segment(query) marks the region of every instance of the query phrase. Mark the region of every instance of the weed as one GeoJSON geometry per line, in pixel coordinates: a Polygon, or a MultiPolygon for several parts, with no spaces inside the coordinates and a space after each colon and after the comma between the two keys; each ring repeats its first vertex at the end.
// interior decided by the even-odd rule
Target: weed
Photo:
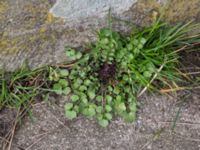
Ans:
{"type": "Polygon", "coordinates": [[[178,71],[179,60],[179,56],[177,49],[182,45],[189,45],[195,42],[199,39],[199,36],[192,39],[187,40],[184,38],[185,34],[192,30],[197,25],[190,25],[190,23],[183,25],[179,24],[173,27],[162,23],[158,20],[153,23],[153,25],[140,31],[132,32],[129,36],[125,37],[114,31],[110,28],[101,29],[98,33],[98,38],[96,42],[90,45],[90,53],[82,53],[70,48],[66,48],[66,56],[69,57],[74,64],[69,70],[59,70],[54,74],[56,83],[55,81],[53,88],[57,94],[65,94],[70,96],[70,102],[65,105],[65,113],[67,118],[71,119],[76,118],[79,113],[89,118],[95,117],[101,126],[106,127],[112,119],[114,114],[121,116],[126,121],[131,122],[135,120],[137,105],[137,97],[144,93],[148,89],[155,89],[181,81],[181,78],[178,71]],[[64,75],[60,73],[64,71],[64,75]]]}

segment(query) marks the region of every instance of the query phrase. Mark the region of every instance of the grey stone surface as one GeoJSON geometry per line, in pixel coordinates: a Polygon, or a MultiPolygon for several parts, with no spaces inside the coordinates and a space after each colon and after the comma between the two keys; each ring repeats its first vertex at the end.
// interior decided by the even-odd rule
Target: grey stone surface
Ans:
{"type": "Polygon", "coordinates": [[[137,2],[137,0],[58,0],[51,10],[50,11],[53,15],[57,17],[61,17],[68,21],[74,20],[79,21],[83,19],[85,19],[89,17],[105,17],[108,13],[110,8],[112,11],[112,13],[117,14],[121,14],[124,12],[129,10],[133,4],[137,2]]]}
{"type": "MultiPolygon", "coordinates": [[[[131,24],[144,26],[145,25],[149,25],[152,20],[156,11],[159,16],[160,12],[164,14],[164,19],[168,22],[175,22],[186,21],[194,19],[198,22],[200,19],[199,15],[200,13],[200,0],[190,0],[190,3],[186,0],[180,0],[176,1],[172,0],[64,0],[18,0],[0,0],[0,68],[4,67],[8,70],[13,70],[17,68],[26,60],[31,67],[38,67],[47,64],[53,64],[65,61],[64,50],[64,46],[75,47],[84,46],[85,43],[95,40],[96,33],[94,32],[107,25],[108,20],[107,15],[110,5],[112,9],[111,12],[114,17],[119,19],[128,21],[131,24]]],[[[123,32],[130,31],[132,26],[125,24],[125,22],[114,19],[113,22],[113,29],[123,32]]]]}
{"type": "MultiPolygon", "coordinates": [[[[24,121],[20,129],[14,138],[12,150],[19,150],[16,145],[28,150],[199,150],[200,148],[200,100],[199,102],[200,97],[199,93],[194,93],[185,100],[184,104],[180,96],[180,95],[172,97],[166,96],[145,96],[139,100],[140,106],[136,122],[131,124],[124,123],[124,121],[116,117],[107,128],[102,128],[93,120],[89,120],[81,116],[76,119],[71,121],[66,119],[63,115],[64,113],[63,106],[67,99],[66,97],[60,98],[50,98],[51,102],[55,102],[58,104],[51,103],[51,105],[45,104],[38,104],[33,107],[33,111],[34,121],[32,121],[27,117],[24,121]],[[172,129],[174,119],[179,109],[181,110],[173,132],[172,129]]],[[[187,95],[190,93],[182,93],[182,95],[187,95]]]]}

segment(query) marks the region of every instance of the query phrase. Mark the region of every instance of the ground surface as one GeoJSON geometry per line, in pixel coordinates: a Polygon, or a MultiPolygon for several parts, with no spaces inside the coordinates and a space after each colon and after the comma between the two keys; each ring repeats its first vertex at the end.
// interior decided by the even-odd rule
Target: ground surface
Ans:
{"type": "Polygon", "coordinates": [[[138,118],[136,122],[132,124],[127,124],[118,118],[117,118],[110,124],[108,128],[102,128],[94,121],[81,117],[72,121],[67,120],[63,115],[63,110],[62,106],[66,102],[67,98],[50,98],[49,103],[44,102],[33,105],[33,119],[26,117],[16,134],[13,141],[12,150],[74,150],[96,150],[103,149],[136,150],[140,149],[165,150],[200,150],[200,95],[198,91],[194,91],[193,93],[189,92],[181,93],[182,96],[178,95],[179,99],[174,96],[144,96],[139,100],[140,104],[140,108],[138,114],[138,118]],[[172,127],[178,111],[180,112],[175,126],[173,131],[172,127]]]}
{"type": "MultiPolygon", "coordinates": [[[[17,128],[12,145],[11,150],[99,150],[103,149],[136,150],[146,150],[150,149],[155,150],[200,150],[200,95],[199,91],[193,91],[192,93],[188,91],[173,97],[156,95],[154,96],[145,96],[139,100],[140,106],[136,122],[132,124],[127,124],[117,118],[110,124],[108,128],[102,129],[95,121],[80,117],[72,121],[66,119],[63,115],[63,106],[67,99],[66,97],[62,98],[55,98],[51,97],[48,103],[44,102],[33,105],[33,118],[32,120],[27,116],[17,128]],[[178,111],[180,112],[176,123],[172,131],[173,124],[178,111]]],[[[63,54],[64,46],[73,46],[82,45],[82,42],[92,38],[92,36],[86,31],[89,29],[95,31],[91,26],[76,26],[74,30],[68,28],[61,20],[53,18],[48,13],[57,0],[0,0],[0,66],[6,66],[11,69],[18,67],[22,63],[25,58],[29,60],[30,66],[37,66],[41,64],[52,63],[56,63],[66,59],[63,54]]],[[[191,0],[189,4],[187,0],[161,0],[160,2],[171,2],[166,12],[167,20],[174,22],[185,21],[193,19],[200,20],[199,0],[191,0]]],[[[146,0],[141,0],[132,9],[131,17],[134,23],[143,24],[148,23],[152,18],[151,14],[152,10],[161,10],[158,1],[146,0]]],[[[10,130],[16,117],[16,111],[5,109],[0,111],[0,150],[2,143],[2,139],[10,130]]],[[[194,57],[184,53],[184,58],[188,57],[187,60],[189,67],[193,61],[195,66],[199,66],[200,53],[195,53],[194,57]]]]}

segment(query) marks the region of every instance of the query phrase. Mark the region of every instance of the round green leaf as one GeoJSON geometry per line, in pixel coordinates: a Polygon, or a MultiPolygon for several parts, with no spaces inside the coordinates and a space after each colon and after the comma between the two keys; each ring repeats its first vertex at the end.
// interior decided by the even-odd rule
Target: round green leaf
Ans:
{"type": "Polygon", "coordinates": [[[62,86],[59,84],[57,83],[53,85],[53,90],[54,90],[56,94],[61,95],[63,91],[62,90],[62,86]]]}
{"type": "Polygon", "coordinates": [[[103,109],[103,107],[102,106],[98,106],[97,108],[96,106],[96,110],[98,113],[102,113],[103,109]]]}
{"type": "Polygon", "coordinates": [[[82,53],[81,52],[77,52],[76,55],[76,59],[80,59],[82,57],[82,53]]]}
{"type": "Polygon", "coordinates": [[[132,112],[136,112],[137,108],[137,106],[135,102],[131,102],[133,103],[129,104],[129,107],[132,112]]]}
{"type": "Polygon", "coordinates": [[[69,71],[65,69],[61,69],[60,72],[61,77],[67,77],[69,75],[69,71]]]}
{"type": "Polygon", "coordinates": [[[62,86],[64,87],[68,86],[68,81],[64,79],[60,79],[58,83],[62,86]]]}
{"type": "Polygon", "coordinates": [[[106,97],[105,97],[108,102],[111,102],[112,101],[112,97],[110,95],[106,95],[106,97]]]}
{"type": "Polygon", "coordinates": [[[104,38],[102,39],[101,40],[101,44],[108,44],[109,43],[109,39],[108,38],[104,38]]]}
{"type": "Polygon", "coordinates": [[[132,50],[133,49],[133,45],[132,44],[128,44],[127,47],[128,50],[132,50]]]}
{"type": "Polygon", "coordinates": [[[126,122],[133,122],[134,121],[136,117],[136,113],[134,112],[128,112],[130,113],[125,113],[124,112],[123,117],[126,122]]]}
{"type": "Polygon", "coordinates": [[[112,107],[110,105],[106,105],[105,108],[107,112],[111,112],[112,111],[112,107]]]}
{"type": "Polygon", "coordinates": [[[145,38],[141,38],[140,41],[143,45],[146,43],[146,39],[145,38]]]}
{"type": "Polygon", "coordinates": [[[97,96],[96,99],[98,102],[101,102],[103,98],[103,96],[97,96]]]}
{"type": "Polygon", "coordinates": [[[75,111],[71,111],[67,110],[66,112],[65,110],[65,116],[69,119],[71,120],[77,117],[77,113],[75,111]]]}
{"type": "Polygon", "coordinates": [[[66,103],[65,106],[65,110],[69,110],[73,108],[73,104],[71,103],[66,103]]]}
{"type": "Polygon", "coordinates": [[[98,121],[99,125],[103,127],[107,127],[109,123],[108,120],[104,119],[98,121]]]}
{"type": "Polygon", "coordinates": [[[82,92],[87,90],[87,87],[83,85],[79,87],[79,90],[82,92]]]}
{"type": "Polygon", "coordinates": [[[106,113],[105,116],[108,120],[112,120],[112,114],[110,113],[106,113]]]}
{"type": "Polygon", "coordinates": [[[84,82],[84,85],[89,86],[91,83],[92,82],[88,79],[87,78],[84,82]]]}
{"type": "Polygon", "coordinates": [[[117,87],[115,87],[113,92],[116,94],[119,94],[120,93],[120,89],[117,87]]]}
{"type": "Polygon", "coordinates": [[[69,87],[65,87],[63,90],[63,94],[67,95],[71,92],[71,88],[69,87]]]}
{"type": "Polygon", "coordinates": [[[94,91],[92,90],[88,91],[87,93],[90,99],[94,99],[96,95],[94,91]]]}
{"type": "Polygon", "coordinates": [[[75,102],[79,100],[79,96],[77,95],[72,95],[71,98],[72,102],[75,102]]]}

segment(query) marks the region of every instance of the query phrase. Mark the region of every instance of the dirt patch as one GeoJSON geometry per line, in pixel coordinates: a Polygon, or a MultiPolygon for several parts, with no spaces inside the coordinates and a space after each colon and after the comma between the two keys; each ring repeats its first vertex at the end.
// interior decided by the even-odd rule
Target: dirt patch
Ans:
{"type": "MultiPolygon", "coordinates": [[[[152,96],[147,95],[140,99],[140,108],[138,114],[138,118],[136,122],[132,124],[124,123],[122,119],[117,118],[106,128],[101,128],[95,121],[80,117],[72,121],[66,119],[63,115],[63,104],[67,101],[67,97],[56,99],[52,98],[48,101],[59,101],[58,105],[53,103],[49,104],[45,103],[41,103],[34,106],[33,111],[34,117],[34,121],[32,121],[27,117],[14,139],[14,144],[26,149],[33,150],[64,150],[69,149],[84,150],[115,149],[134,150],[141,149],[148,150],[146,149],[159,150],[173,150],[177,149],[186,150],[198,150],[200,147],[200,106],[200,96],[193,93],[187,93],[182,93],[174,97],[156,95],[152,96]],[[173,126],[174,119],[179,110],[179,116],[176,122],[175,126],[173,126]],[[186,98],[185,95],[189,95],[188,94],[192,95],[186,98]],[[183,98],[186,101],[183,103],[183,98]]],[[[13,145],[12,150],[20,150],[18,147],[13,145]]]]}
{"type": "Polygon", "coordinates": [[[0,149],[2,145],[6,142],[5,139],[10,131],[13,125],[14,121],[16,117],[16,111],[9,109],[5,108],[1,110],[0,111],[0,149]]]}

